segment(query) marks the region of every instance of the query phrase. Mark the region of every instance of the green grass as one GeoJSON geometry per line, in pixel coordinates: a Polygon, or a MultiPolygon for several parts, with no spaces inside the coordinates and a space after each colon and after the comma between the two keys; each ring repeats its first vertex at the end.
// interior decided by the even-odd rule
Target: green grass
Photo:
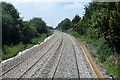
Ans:
{"type": "Polygon", "coordinates": [[[4,45],[3,48],[4,51],[2,55],[2,60],[4,60],[14,56],[20,51],[24,50],[25,49],[25,45],[21,43],[20,44],[14,45],[15,46],[11,45],[10,46],[4,45]]]}
{"type": "MultiPolygon", "coordinates": [[[[47,36],[46,34],[43,34],[40,37],[32,39],[30,43],[24,44],[23,43],[20,43],[15,45],[4,45],[2,46],[2,56],[1,57],[0,56],[1,60],[5,60],[14,56],[16,56],[18,54],[18,52],[25,50],[26,49],[30,48],[30,47],[32,47],[33,45],[40,43],[45,40],[44,40],[47,36]],[[2,57],[2,58],[1,57],[2,57]]],[[[51,35],[51,34],[50,34],[51,35]]]]}
{"type": "Polygon", "coordinates": [[[32,44],[35,44],[40,43],[48,36],[46,34],[42,34],[41,36],[32,40],[32,44]]]}
{"type": "Polygon", "coordinates": [[[120,61],[119,63],[120,59],[120,56],[118,60],[114,55],[112,57],[111,55],[108,59],[107,61],[106,59],[106,61],[102,63],[102,65],[110,75],[113,75],[114,77],[119,79],[120,80],[120,61]]]}
{"type": "Polygon", "coordinates": [[[72,30],[71,28],[70,30],[66,31],[77,39],[81,41],[87,46],[88,50],[90,53],[92,57],[97,59],[100,64],[101,62],[100,66],[104,68],[108,74],[109,74],[119,79],[120,80],[120,55],[117,55],[117,58],[113,56],[115,56],[115,55],[112,49],[108,47],[108,43],[102,38],[101,38],[98,40],[96,40],[86,36],[78,34],[77,32],[72,30]]]}

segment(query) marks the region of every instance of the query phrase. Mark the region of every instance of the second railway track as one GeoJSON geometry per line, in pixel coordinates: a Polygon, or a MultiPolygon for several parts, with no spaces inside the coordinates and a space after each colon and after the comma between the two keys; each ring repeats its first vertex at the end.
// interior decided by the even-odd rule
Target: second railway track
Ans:
{"type": "MultiPolygon", "coordinates": [[[[44,45],[43,47],[39,49],[29,56],[20,62],[11,67],[7,70],[4,72],[3,71],[1,75],[0,76],[1,77],[5,78],[4,77],[4,75],[5,75],[11,71],[15,68],[20,65],[25,61],[32,57],[33,56],[38,52],[44,47],[47,45],[44,45]]],[[[56,44],[57,41],[58,43],[59,37],[58,39],[54,41],[49,49],[48,49],[46,53],[56,44]]],[[[16,76],[16,78],[17,78],[17,77],[16,76]]]]}
{"type": "MultiPolygon", "coordinates": [[[[63,41],[62,39],[58,39],[56,43],[44,54],[41,58],[38,59],[40,60],[38,60],[27,70],[17,79],[20,80],[23,78],[26,78],[25,74],[28,72],[29,74],[29,70],[35,67],[36,66],[38,66],[35,64],[39,64],[39,66],[42,58],[46,58],[45,59],[45,62],[44,61],[42,61],[43,65],[47,63],[44,63],[47,62],[49,62],[49,58],[51,61],[52,58],[60,47],[61,47],[61,45],[63,41]],[[50,53],[50,51],[53,50],[51,49],[55,47],[57,48],[53,51],[55,52],[50,53]],[[43,57],[46,56],[47,56],[47,58],[43,57]],[[50,55],[54,55],[52,56],[50,55]]],[[[29,77],[33,77],[31,76],[29,76],[29,77]]],[[[27,77],[28,77],[28,76],[27,76],[27,77]]]]}

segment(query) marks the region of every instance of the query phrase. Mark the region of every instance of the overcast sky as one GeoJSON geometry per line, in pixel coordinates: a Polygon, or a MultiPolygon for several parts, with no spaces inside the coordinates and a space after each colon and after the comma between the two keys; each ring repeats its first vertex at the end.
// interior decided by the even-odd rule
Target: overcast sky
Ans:
{"type": "Polygon", "coordinates": [[[47,25],[51,26],[56,27],[59,22],[64,19],[67,18],[71,19],[77,14],[81,16],[84,14],[84,5],[88,5],[91,0],[5,0],[3,1],[9,2],[13,4],[20,14],[21,17],[25,17],[22,19],[27,20],[32,19],[34,17],[41,17],[47,24],[47,25]]]}

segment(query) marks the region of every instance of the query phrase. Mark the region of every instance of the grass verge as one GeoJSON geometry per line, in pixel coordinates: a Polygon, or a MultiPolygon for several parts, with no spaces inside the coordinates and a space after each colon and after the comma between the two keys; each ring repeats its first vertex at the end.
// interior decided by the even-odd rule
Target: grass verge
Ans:
{"type": "MultiPolygon", "coordinates": [[[[47,35],[46,34],[42,34],[42,35],[36,38],[32,39],[30,43],[25,44],[21,43],[14,45],[3,45],[2,48],[2,54],[1,58],[0,56],[1,60],[5,60],[12,57],[16,56],[18,53],[19,52],[29,48],[36,44],[40,43],[45,40],[46,37],[47,39],[47,35]]],[[[51,34],[50,33],[50,35],[51,35],[51,34]]]]}
{"type": "Polygon", "coordinates": [[[93,39],[89,37],[84,36],[79,34],[75,31],[74,32],[71,28],[70,30],[66,31],[77,39],[84,43],[87,47],[87,48],[91,55],[96,61],[97,59],[97,62],[101,64],[99,65],[104,68],[109,75],[115,78],[118,78],[120,80],[120,61],[119,63],[120,59],[120,55],[116,54],[115,55],[113,51],[109,46],[108,48],[108,43],[102,38],[98,39],[100,40],[93,39]]]}

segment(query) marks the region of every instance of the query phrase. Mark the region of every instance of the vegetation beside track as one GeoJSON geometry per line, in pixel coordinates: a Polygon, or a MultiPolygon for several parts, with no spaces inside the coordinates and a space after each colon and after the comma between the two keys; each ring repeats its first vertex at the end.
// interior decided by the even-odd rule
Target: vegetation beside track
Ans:
{"type": "Polygon", "coordinates": [[[118,54],[114,55],[112,49],[108,47],[108,45],[106,41],[105,42],[104,38],[102,38],[98,40],[94,40],[89,37],[84,36],[79,34],[78,32],[74,31],[72,30],[73,29],[69,30],[66,32],[73,36],[78,40],[79,40],[85,44],[87,48],[91,55],[101,67],[105,69],[106,71],[111,77],[118,78],[120,79],[119,74],[120,76],[120,61],[119,63],[120,59],[120,56],[118,54]]]}
{"type": "Polygon", "coordinates": [[[74,36],[82,41],[87,45],[90,52],[93,57],[97,58],[97,62],[98,60],[100,62],[102,67],[104,67],[109,74],[114,77],[120,79],[120,59],[120,1],[118,2],[90,2],[88,6],[87,4],[84,9],[85,9],[85,12],[83,16],[81,18],[79,15],[75,15],[72,20],[66,18],[60,22],[56,28],[57,29],[66,32],[70,33],[74,36]]]}
{"type": "Polygon", "coordinates": [[[15,8],[13,4],[5,2],[1,2],[0,4],[2,8],[1,8],[2,10],[0,10],[1,11],[2,11],[2,52],[2,56],[0,56],[1,59],[0,60],[4,60],[12,57],[16,55],[17,55],[17,53],[31,47],[36,44],[43,41],[45,38],[52,34],[52,31],[49,29],[52,29],[52,27],[46,25],[45,21],[43,21],[41,17],[34,17],[31,19],[26,21],[22,19],[24,18],[22,17],[20,17],[19,13],[16,8],[15,8]]]}

